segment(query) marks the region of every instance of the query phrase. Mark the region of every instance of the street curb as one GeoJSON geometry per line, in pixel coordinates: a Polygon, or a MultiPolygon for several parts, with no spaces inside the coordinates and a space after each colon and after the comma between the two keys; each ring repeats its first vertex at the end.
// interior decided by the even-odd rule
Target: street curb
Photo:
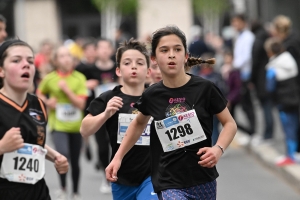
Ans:
{"type": "MultiPolygon", "coordinates": [[[[276,159],[281,156],[283,155],[279,153],[279,152],[270,145],[259,145],[254,147],[252,146],[241,146],[243,147],[252,153],[260,162],[273,171],[281,176],[299,192],[300,192],[300,164],[296,164],[280,167],[278,167],[275,163],[276,159]]],[[[244,135],[240,133],[236,135],[244,135]]]]}
{"type": "Polygon", "coordinates": [[[299,164],[295,164],[287,166],[280,167],[276,166],[275,161],[280,155],[278,152],[271,147],[267,146],[257,146],[259,147],[251,148],[251,149],[255,157],[272,170],[279,174],[287,181],[291,184],[300,192],[300,166],[299,164]]]}

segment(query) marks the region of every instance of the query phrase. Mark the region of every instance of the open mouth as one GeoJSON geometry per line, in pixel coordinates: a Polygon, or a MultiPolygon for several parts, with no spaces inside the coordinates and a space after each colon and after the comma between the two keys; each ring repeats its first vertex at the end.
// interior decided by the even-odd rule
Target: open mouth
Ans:
{"type": "Polygon", "coordinates": [[[136,76],[136,72],[133,72],[132,75],[135,76],[136,76]]]}
{"type": "Polygon", "coordinates": [[[168,63],[168,65],[176,65],[176,63],[175,62],[172,62],[168,63]]]}
{"type": "Polygon", "coordinates": [[[26,73],[23,73],[21,77],[24,78],[30,78],[30,74],[28,72],[24,72],[26,73]]]}

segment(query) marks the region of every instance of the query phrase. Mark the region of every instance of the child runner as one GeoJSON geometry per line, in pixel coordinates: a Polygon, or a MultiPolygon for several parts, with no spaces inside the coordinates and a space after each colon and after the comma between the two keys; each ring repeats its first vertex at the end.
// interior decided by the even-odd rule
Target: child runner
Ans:
{"type": "MultiPolygon", "coordinates": [[[[78,190],[80,171],[79,161],[82,142],[82,138],[79,132],[81,121],[83,117],[83,111],[87,95],[86,80],[83,74],[77,71],[73,70],[73,62],[72,57],[69,51],[66,47],[61,46],[55,51],[53,60],[56,66],[56,70],[48,74],[40,83],[37,93],[40,98],[42,98],[50,110],[49,121],[50,127],[52,131],[53,140],[57,151],[69,158],[71,162],[73,187],[73,199],[80,199],[78,190]],[[50,97],[47,100],[46,95],[50,97]]],[[[67,194],[66,191],[66,174],[60,175],[61,189],[59,196],[59,199],[66,199],[67,194]]]]}
{"type": "MultiPolygon", "coordinates": [[[[80,131],[84,137],[94,134],[99,130],[101,126],[106,126],[108,131],[112,150],[113,157],[119,147],[127,127],[130,122],[136,115],[138,110],[132,106],[140,97],[144,90],[144,86],[147,74],[150,59],[147,52],[146,46],[135,40],[131,39],[119,47],[116,54],[117,66],[116,73],[122,80],[123,85],[117,86],[112,90],[103,93],[93,101],[88,108],[89,114],[83,119],[80,131]]],[[[157,196],[154,192],[150,177],[150,170],[149,129],[146,129],[144,133],[124,158],[124,165],[120,168],[118,181],[112,184],[112,192],[114,200],[124,200],[157,199],[157,196]]]]}
{"type": "Polygon", "coordinates": [[[33,83],[35,71],[33,51],[31,47],[25,42],[18,40],[10,40],[3,43],[0,49],[0,80],[1,84],[0,95],[0,166],[0,200],[10,199],[19,200],[50,200],[49,191],[44,179],[45,169],[45,158],[55,163],[55,167],[60,174],[66,173],[68,169],[68,163],[66,158],[46,145],[45,146],[46,135],[47,115],[44,104],[39,98],[27,92],[33,83]]]}
{"type": "Polygon", "coordinates": [[[106,176],[108,180],[113,182],[118,181],[117,173],[121,165],[124,156],[140,137],[151,116],[154,118],[151,126],[150,148],[151,162],[151,176],[154,190],[158,195],[160,199],[216,199],[216,180],[218,173],[215,166],[226,148],[228,147],[236,132],[237,127],[226,106],[227,102],[220,91],[213,83],[202,78],[185,73],[185,66],[191,66],[205,62],[201,59],[189,58],[186,46],[186,38],[183,32],[175,26],[168,26],[158,30],[153,34],[152,43],[152,59],[156,61],[162,73],[163,81],[152,85],[143,93],[141,99],[134,105],[141,111],[137,116],[130,124],[125,134],[118,151],[109,165],[106,170],[106,176]],[[218,140],[215,146],[211,145],[211,141],[213,118],[213,114],[216,114],[223,127],[218,140]]]}

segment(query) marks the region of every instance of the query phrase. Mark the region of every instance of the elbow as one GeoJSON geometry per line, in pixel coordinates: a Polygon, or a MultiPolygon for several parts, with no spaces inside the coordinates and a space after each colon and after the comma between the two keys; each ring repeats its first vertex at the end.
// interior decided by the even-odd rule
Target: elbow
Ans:
{"type": "Polygon", "coordinates": [[[81,135],[82,135],[83,138],[87,138],[88,136],[88,135],[83,126],[81,124],[80,130],[79,130],[81,135]]]}

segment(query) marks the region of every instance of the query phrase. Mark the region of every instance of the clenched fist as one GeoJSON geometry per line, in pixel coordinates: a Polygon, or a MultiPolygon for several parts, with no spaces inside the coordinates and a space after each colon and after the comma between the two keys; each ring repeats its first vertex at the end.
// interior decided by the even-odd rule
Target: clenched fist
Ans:
{"type": "Polygon", "coordinates": [[[0,155],[5,154],[3,153],[11,152],[23,147],[24,145],[24,141],[21,134],[20,128],[13,127],[5,133],[4,137],[0,140],[0,155]]]}

